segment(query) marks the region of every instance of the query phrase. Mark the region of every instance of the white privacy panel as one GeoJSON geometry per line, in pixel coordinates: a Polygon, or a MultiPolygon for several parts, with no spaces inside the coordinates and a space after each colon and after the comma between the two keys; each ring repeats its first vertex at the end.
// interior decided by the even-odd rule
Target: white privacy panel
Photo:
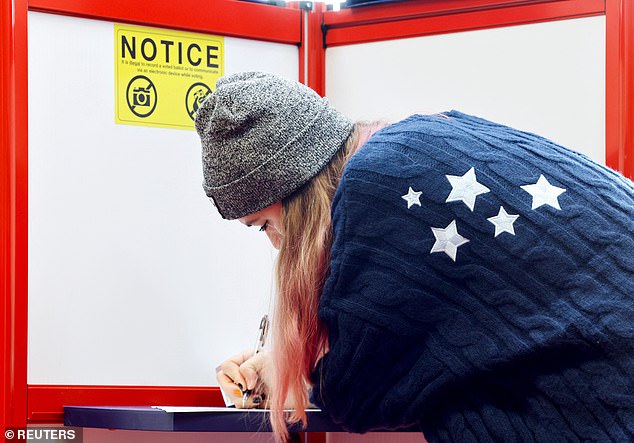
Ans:
{"type": "MultiPolygon", "coordinates": [[[[274,253],[265,235],[238,223],[223,221],[203,192],[199,140],[196,132],[114,124],[114,32],[112,23],[29,12],[29,326],[28,383],[39,384],[215,385],[215,366],[227,357],[253,346],[261,315],[269,311],[274,253]]],[[[298,76],[296,46],[225,38],[225,74],[252,69],[269,70],[295,80],[298,76]]]]}
{"type": "Polygon", "coordinates": [[[539,134],[588,155],[596,161],[605,163],[605,17],[586,18],[423,37],[328,48],[326,52],[326,92],[334,106],[355,119],[384,119],[396,121],[414,113],[434,113],[454,109],[539,134]]]}

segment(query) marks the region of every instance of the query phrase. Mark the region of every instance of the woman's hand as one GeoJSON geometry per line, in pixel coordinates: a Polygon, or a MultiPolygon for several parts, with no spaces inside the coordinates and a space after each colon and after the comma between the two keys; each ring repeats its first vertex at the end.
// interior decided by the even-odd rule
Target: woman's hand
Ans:
{"type": "Polygon", "coordinates": [[[232,357],[221,364],[216,374],[218,382],[224,392],[238,408],[267,408],[269,399],[269,388],[271,384],[272,371],[270,369],[271,364],[268,352],[264,351],[259,352],[254,357],[252,351],[245,351],[232,357]],[[244,393],[250,391],[245,401],[244,399],[244,393]]]}

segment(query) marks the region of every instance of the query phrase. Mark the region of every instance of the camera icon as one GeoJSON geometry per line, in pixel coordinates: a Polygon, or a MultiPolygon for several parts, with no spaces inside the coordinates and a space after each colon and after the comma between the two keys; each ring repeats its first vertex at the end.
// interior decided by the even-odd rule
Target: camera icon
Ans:
{"type": "Polygon", "coordinates": [[[157,89],[153,82],[148,77],[141,75],[139,75],[132,78],[129,82],[126,89],[126,101],[129,109],[136,117],[145,118],[151,115],[154,111],[159,100],[157,89]]]}
{"type": "Polygon", "coordinates": [[[133,106],[150,106],[151,102],[151,95],[150,86],[145,88],[141,87],[134,88],[132,93],[133,97],[133,106]]]}

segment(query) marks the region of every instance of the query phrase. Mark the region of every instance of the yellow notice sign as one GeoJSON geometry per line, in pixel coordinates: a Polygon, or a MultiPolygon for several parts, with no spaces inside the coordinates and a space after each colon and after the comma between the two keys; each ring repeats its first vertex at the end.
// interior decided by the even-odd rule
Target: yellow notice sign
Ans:
{"type": "Polygon", "coordinates": [[[224,38],[210,35],[124,25],[115,25],[115,123],[124,124],[189,129],[194,129],[193,121],[199,106],[207,95],[214,89],[217,80],[224,74],[224,38]]]}

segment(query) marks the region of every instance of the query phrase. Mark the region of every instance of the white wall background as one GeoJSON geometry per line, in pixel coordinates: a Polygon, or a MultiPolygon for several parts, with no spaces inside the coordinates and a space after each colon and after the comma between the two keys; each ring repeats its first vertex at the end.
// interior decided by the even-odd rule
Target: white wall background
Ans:
{"type": "MultiPolygon", "coordinates": [[[[29,12],[29,324],[28,383],[35,384],[208,385],[215,385],[215,366],[226,358],[254,344],[261,315],[268,311],[272,284],[273,251],[265,235],[236,223],[222,220],[203,192],[199,139],[195,132],[114,124],[114,31],[112,23],[29,12]]],[[[258,68],[298,79],[297,46],[225,38],[225,74],[258,68]]]]}
{"type": "Polygon", "coordinates": [[[454,109],[542,135],[570,148],[583,152],[600,163],[605,163],[605,17],[587,18],[361,44],[329,48],[326,52],[326,93],[336,107],[354,119],[382,119],[396,121],[415,113],[430,114],[454,109]]]}

